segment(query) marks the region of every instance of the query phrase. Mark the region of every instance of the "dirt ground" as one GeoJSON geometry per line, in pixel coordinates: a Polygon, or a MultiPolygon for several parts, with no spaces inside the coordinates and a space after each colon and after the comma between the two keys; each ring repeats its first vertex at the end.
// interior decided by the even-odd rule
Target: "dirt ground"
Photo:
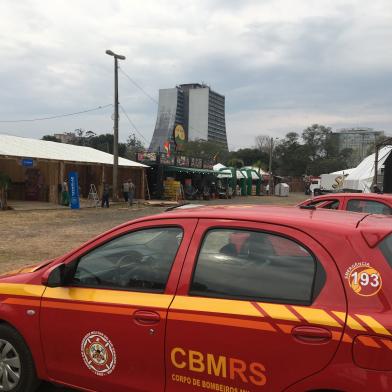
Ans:
{"type": "MultiPolygon", "coordinates": [[[[90,208],[78,210],[61,209],[57,210],[13,211],[0,212],[0,273],[5,272],[26,265],[32,264],[59,256],[77,247],[89,239],[115,226],[127,221],[140,217],[160,213],[166,209],[161,207],[140,207],[128,208],[124,205],[119,205],[113,208],[105,209],[98,209],[90,208]]],[[[288,197],[263,196],[259,197],[239,197],[229,200],[216,200],[205,202],[196,201],[193,203],[214,204],[271,204],[294,205],[307,198],[304,194],[292,194],[288,197]]]]}

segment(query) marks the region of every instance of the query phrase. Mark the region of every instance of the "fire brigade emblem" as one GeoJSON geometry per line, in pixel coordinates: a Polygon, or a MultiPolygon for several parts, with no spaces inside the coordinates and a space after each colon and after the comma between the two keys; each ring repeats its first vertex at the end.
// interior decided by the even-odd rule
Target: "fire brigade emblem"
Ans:
{"type": "Polygon", "coordinates": [[[108,375],[112,373],[116,364],[116,353],[113,344],[107,336],[101,332],[97,331],[92,331],[85,335],[81,344],[81,354],[84,362],[88,369],[90,370],[98,376],[108,375]]]}

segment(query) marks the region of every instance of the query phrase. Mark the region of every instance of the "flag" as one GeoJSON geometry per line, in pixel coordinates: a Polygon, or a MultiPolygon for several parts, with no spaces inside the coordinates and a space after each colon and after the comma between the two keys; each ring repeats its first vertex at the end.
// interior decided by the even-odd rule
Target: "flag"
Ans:
{"type": "Polygon", "coordinates": [[[172,156],[171,155],[170,141],[166,141],[163,146],[165,150],[168,157],[172,156]]]}

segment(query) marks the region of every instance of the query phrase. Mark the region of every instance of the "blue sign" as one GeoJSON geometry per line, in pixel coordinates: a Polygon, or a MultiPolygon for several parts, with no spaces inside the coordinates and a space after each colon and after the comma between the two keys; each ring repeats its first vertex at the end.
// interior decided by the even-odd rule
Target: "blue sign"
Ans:
{"type": "Polygon", "coordinates": [[[34,159],[30,158],[23,158],[21,161],[22,166],[25,167],[33,167],[34,165],[34,159]]]}
{"type": "Polygon", "coordinates": [[[78,173],[76,172],[70,172],[68,173],[69,187],[70,205],[71,209],[79,209],[80,207],[79,194],[78,177],[78,173]]]}

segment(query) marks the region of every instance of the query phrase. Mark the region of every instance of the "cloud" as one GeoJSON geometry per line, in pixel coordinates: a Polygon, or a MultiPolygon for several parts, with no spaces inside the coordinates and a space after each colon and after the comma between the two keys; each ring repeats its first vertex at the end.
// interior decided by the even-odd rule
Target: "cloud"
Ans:
{"type": "MultiPolygon", "coordinates": [[[[104,54],[107,48],[126,55],[127,59],[120,64],[121,68],[151,95],[157,98],[159,88],[171,87],[181,83],[204,81],[226,96],[228,137],[230,146],[238,147],[253,143],[254,137],[260,133],[282,134],[291,130],[300,131],[313,122],[334,126],[366,126],[391,130],[392,80],[392,8],[389,0],[381,0],[370,3],[364,0],[309,1],[303,0],[267,0],[263,1],[203,0],[197,2],[116,0],[111,2],[43,0],[21,0],[17,2],[1,2],[0,49],[0,119],[31,118],[77,111],[113,102],[113,59],[104,54]]],[[[43,122],[14,124],[0,123],[0,132],[39,137],[46,133],[83,128],[105,133],[112,130],[111,109],[86,115],[43,122]]],[[[134,123],[147,140],[151,138],[156,118],[156,105],[120,73],[120,101],[134,123]]],[[[120,134],[124,140],[132,127],[124,116],[120,118],[120,134]]]]}

